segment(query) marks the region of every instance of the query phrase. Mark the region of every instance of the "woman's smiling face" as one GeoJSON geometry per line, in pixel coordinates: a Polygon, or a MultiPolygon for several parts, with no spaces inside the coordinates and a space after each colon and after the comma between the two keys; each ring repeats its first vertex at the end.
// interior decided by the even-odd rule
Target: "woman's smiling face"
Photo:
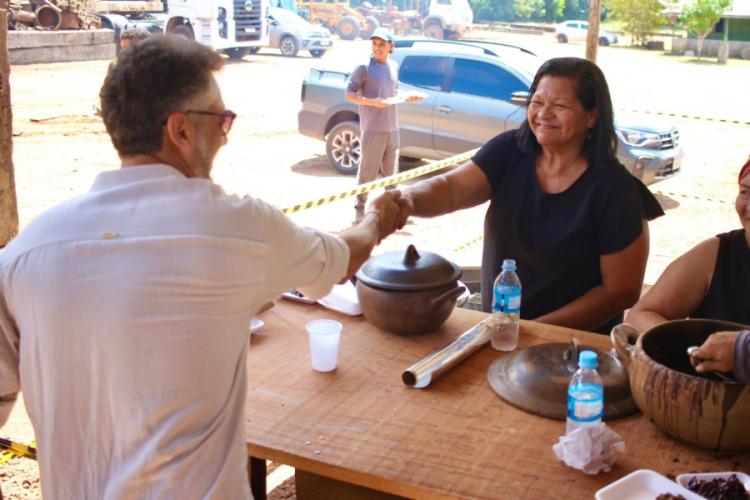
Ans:
{"type": "Polygon", "coordinates": [[[582,145],[590,129],[596,125],[597,119],[597,113],[595,109],[590,111],[585,110],[576,93],[576,82],[571,77],[557,76],[544,76],[540,80],[527,108],[527,118],[531,129],[540,145],[544,148],[560,149],[568,145],[582,145]]]}

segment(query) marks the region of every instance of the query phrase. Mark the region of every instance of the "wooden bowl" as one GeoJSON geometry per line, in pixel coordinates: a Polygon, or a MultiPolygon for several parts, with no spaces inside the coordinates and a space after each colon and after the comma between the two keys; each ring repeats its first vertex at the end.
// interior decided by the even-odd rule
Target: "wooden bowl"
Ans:
{"type": "Polygon", "coordinates": [[[627,368],[632,395],[638,407],[656,425],[666,433],[682,441],[718,451],[739,451],[750,450],[750,433],[747,426],[750,421],[750,385],[724,382],[707,375],[700,375],[692,368],[686,351],[689,346],[702,344],[711,333],[745,329],[746,325],[714,320],[691,319],[671,321],[658,325],[639,336],[634,328],[626,324],[615,326],[611,335],[614,346],[627,368]]]}

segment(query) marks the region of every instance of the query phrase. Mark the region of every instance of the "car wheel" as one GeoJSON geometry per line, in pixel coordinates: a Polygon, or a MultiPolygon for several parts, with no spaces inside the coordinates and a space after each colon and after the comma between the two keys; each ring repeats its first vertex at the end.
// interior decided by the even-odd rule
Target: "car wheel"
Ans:
{"type": "Polygon", "coordinates": [[[195,40],[194,34],[192,28],[186,24],[182,24],[175,27],[172,31],[173,34],[181,36],[189,40],[195,40]]]}
{"type": "Polygon", "coordinates": [[[424,27],[424,35],[429,38],[441,40],[444,38],[444,33],[442,28],[439,24],[433,23],[424,27]]]}
{"type": "Polygon", "coordinates": [[[359,36],[360,30],[359,24],[355,18],[351,16],[346,16],[341,19],[337,25],[336,31],[342,39],[347,40],[354,40],[359,36]]]}
{"type": "Polygon", "coordinates": [[[310,50],[310,53],[312,57],[319,58],[323,56],[326,51],[324,50],[310,50]]]}
{"type": "Polygon", "coordinates": [[[601,46],[605,46],[605,47],[610,45],[609,40],[605,37],[600,37],[599,40],[599,45],[601,46]]]}
{"type": "Polygon", "coordinates": [[[326,154],[330,163],[337,171],[346,175],[356,175],[361,161],[361,145],[359,123],[351,121],[347,121],[338,124],[328,133],[326,140],[326,154]]]}
{"type": "Polygon", "coordinates": [[[279,43],[279,48],[283,56],[293,57],[297,55],[299,49],[299,45],[297,41],[294,37],[290,36],[284,36],[279,43]]]}
{"type": "Polygon", "coordinates": [[[254,55],[255,54],[259,53],[260,49],[260,47],[249,47],[248,50],[249,53],[254,55]]]}
{"type": "Polygon", "coordinates": [[[561,33],[559,34],[558,34],[556,38],[559,43],[567,43],[568,41],[568,39],[566,35],[561,33]]]}
{"type": "Polygon", "coordinates": [[[366,28],[361,34],[362,39],[367,39],[371,36],[374,31],[380,27],[380,23],[376,18],[368,15],[365,19],[365,24],[366,28]]]}
{"type": "Polygon", "coordinates": [[[237,47],[233,48],[225,49],[225,54],[232,60],[241,60],[247,53],[247,49],[243,47],[237,47]]]}

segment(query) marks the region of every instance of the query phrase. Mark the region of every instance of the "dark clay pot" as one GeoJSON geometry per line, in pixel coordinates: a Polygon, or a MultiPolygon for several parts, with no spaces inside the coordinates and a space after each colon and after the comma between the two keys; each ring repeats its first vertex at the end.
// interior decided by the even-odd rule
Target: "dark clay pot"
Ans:
{"type": "Polygon", "coordinates": [[[750,421],[750,385],[724,382],[709,375],[699,375],[691,366],[687,352],[687,347],[701,345],[710,334],[720,331],[730,331],[746,329],[746,325],[714,320],[691,319],[671,321],[659,325],[640,335],[630,325],[624,324],[614,327],[611,335],[614,346],[627,367],[632,395],[640,410],[665,432],[680,440],[703,447],[721,451],[750,450],[750,433],[747,426],[750,421]]]}
{"type": "Polygon", "coordinates": [[[402,335],[417,334],[436,330],[444,323],[453,311],[457,299],[465,290],[457,281],[461,274],[461,269],[453,263],[436,254],[428,252],[418,253],[412,244],[403,252],[389,252],[370,259],[356,274],[358,297],[365,319],[382,330],[402,335]]]}

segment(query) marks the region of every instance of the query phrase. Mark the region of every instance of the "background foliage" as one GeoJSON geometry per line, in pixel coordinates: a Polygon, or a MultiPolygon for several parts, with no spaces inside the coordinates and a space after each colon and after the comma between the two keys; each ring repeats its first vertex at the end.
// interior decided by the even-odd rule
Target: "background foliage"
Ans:
{"type": "Polygon", "coordinates": [[[636,45],[645,45],[649,38],[650,34],[666,24],[667,18],[660,13],[664,8],[658,0],[605,0],[607,7],[611,14],[612,18],[621,22],[624,31],[632,36],[633,40],[636,45]]]}

